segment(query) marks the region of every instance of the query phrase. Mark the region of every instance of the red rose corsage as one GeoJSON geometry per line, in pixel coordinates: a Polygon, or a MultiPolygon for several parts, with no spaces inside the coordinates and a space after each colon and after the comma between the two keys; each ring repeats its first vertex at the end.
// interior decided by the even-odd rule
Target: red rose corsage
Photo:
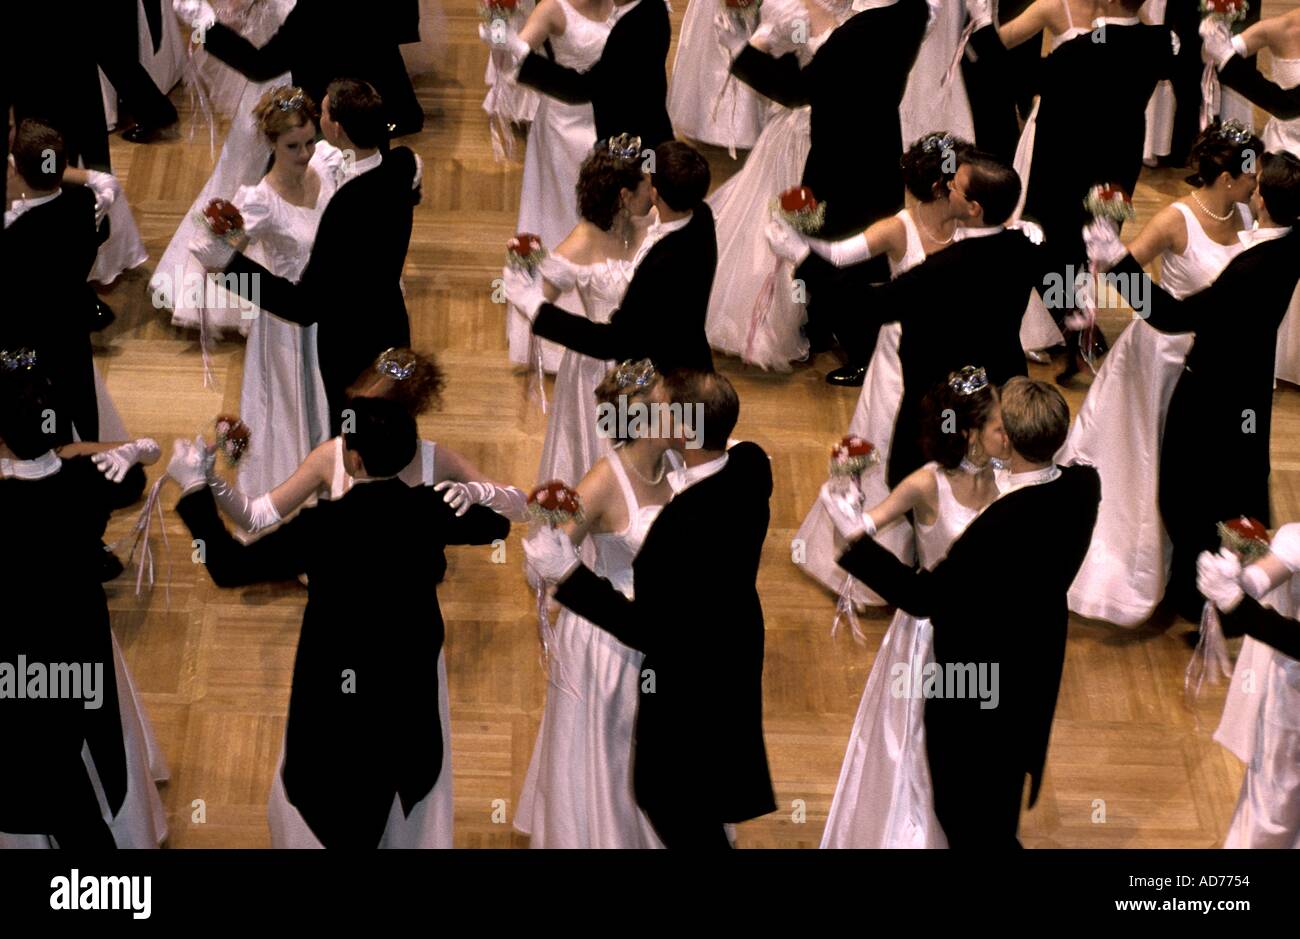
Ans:
{"type": "Polygon", "coordinates": [[[1243,517],[1218,523],[1217,527],[1222,546],[1227,548],[1239,556],[1243,564],[1257,560],[1269,551],[1270,538],[1267,529],[1259,520],[1243,517]]]}
{"type": "Polygon", "coordinates": [[[528,511],[533,518],[553,527],[573,521],[581,521],[583,516],[580,496],[575,490],[560,480],[551,480],[534,489],[528,499],[528,511]]]}
{"type": "Polygon", "coordinates": [[[237,417],[223,415],[217,417],[214,422],[216,445],[229,466],[235,467],[247,451],[251,437],[250,429],[237,417]]]}
{"type": "Polygon", "coordinates": [[[1107,183],[1093,186],[1085,197],[1084,206],[1094,217],[1106,218],[1119,222],[1136,218],[1136,210],[1129,195],[1119,186],[1107,183]]]}
{"type": "Polygon", "coordinates": [[[811,189],[802,186],[789,189],[779,195],[773,210],[792,227],[803,234],[814,234],[819,231],[824,223],[825,215],[825,204],[817,201],[811,189]]]}

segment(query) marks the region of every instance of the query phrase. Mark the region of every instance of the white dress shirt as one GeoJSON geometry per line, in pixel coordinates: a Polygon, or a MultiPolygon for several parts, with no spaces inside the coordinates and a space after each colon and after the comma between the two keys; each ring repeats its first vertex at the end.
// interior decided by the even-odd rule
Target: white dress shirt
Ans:
{"type": "Polygon", "coordinates": [[[1239,240],[1248,247],[1267,241],[1283,237],[1291,232],[1292,227],[1259,228],[1256,221],[1251,228],[1237,232],[1239,240]]]}
{"type": "Polygon", "coordinates": [[[973,227],[962,225],[958,225],[954,232],[953,238],[954,242],[975,238],[987,237],[1000,233],[1006,229],[1000,225],[993,226],[973,227]]]}
{"type": "Polygon", "coordinates": [[[59,196],[62,190],[60,189],[48,195],[30,199],[15,199],[12,203],[10,208],[4,212],[4,228],[8,227],[20,216],[31,209],[51,201],[59,196]]]}
{"type": "Polygon", "coordinates": [[[1019,473],[1010,473],[1004,470],[995,474],[995,482],[1000,493],[999,497],[1004,496],[1021,488],[1048,483],[1060,477],[1061,471],[1059,466],[1053,464],[1040,469],[1019,473]]]}
{"type": "Polygon", "coordinates": [[[668,235],[685,227],[690,221],[693,216],[693,212],[681,219],[666,223],[659,223],[657,209],[651,209],[654,214],[654,220],[648,228],[638,249],[633,258],[632,265],[634,270],[638,267],[645,256],[654,245],[668,235]]]}
{"type": "Polygon", "coordinates": [[[0,478],[7,478],[27,480],[38,480],[55,474],[61,469],[61,458],[51,449],[38,458],[31,460],[14,460],[0,458],[0,478]]]}
{"type": "Polygon", "coordinates": [[[697,483],[714,475],[724,468],[728,460],[728,454],[724,452],[721,456],[705,463],[673,470],[666,475],[675,496],[679,494],[697,483]]]}

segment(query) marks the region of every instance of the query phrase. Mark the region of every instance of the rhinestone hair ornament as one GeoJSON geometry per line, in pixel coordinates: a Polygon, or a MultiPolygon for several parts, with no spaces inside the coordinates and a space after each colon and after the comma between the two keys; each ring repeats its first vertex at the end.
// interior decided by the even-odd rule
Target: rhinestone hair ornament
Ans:
{"type": "Polygon", "coordinates": [[[967,366],[950,376],[948,384],[950,388],[958,394],[964,396],[977,392],[988,387],[989,383],[984,367],[967,366]]]}
{"type": "Polygon", "coordinates": [[[286,87],[285,91],[292,93],[287,97],[281,97],[276,101],[276,105],[281,112],[288,112],[306,108],[306,100],[305,95],[301,88],[293,87],[286,87]]]}
{"type": "Polygon", "coordinates": [[[612,156],[624,160],[636,160],[641,154],[641,138],[624,133],[614,137],[609,138],[607,142],[608,151],[612,156]]]}
{"type": "Polygon", "coordinates": [[[615,382],[620,390],[625,390],[630,387],[641,388],[653,382],[658,375],[652,360],[642,359],[638,361],[628,360],[620,364],[615,371],[615,382]]]}
{"type": "Polygon", "coordinates": [[[1254,135],[1250,129],[1237,120],[1226,120],[1214,130],[1214,137],[1239,146],[1249,143],[1254,135]]]}
{"type": "Polygon", "coordinates": [[[920,139],[921,150],[926,153],[945,152],[953,149],[955,142],[951,134],[947,132],[931,132],[920,139]]]}
{"type": "Polygon", "coordinates": [[[412,351],[393,348],[389,348],[380,355],[375,365],[375,370],[379,373],[390,377],[399,382],[408,379],[416,372],[417,360],[415,355],[412,351]]]}
{"type": "Polygon", "coordinates": [[[37,356],[34,350],[27,348],[19,348],[13,351],[0,349],[0,370],[7,371],[29,370],[35,367],[37,363],[37,356]]]}

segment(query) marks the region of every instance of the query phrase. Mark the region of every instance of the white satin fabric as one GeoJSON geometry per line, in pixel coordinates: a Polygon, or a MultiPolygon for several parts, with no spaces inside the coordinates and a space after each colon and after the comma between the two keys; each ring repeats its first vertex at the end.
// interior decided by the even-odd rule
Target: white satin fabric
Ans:
{"type": "MultiPolygon", "coordinates": [[[[1300,287],[1298,287],[1282,325],[1279,329],[1276,364],[1276,377],[1300,385],[1300,287]]],[[[1272,117],[1267,123],[1261,135],[1268,151],[1287,151],[1300,158],[1300,117],[1285,121],[1272,117]]],[[[1274,56],[1271,63],[1272,80],[1286,90],[1300,85],[1300,59],[1286,59],[1274,56]]]]}
{"type": "Polygon", "coordinates": [[[716,146],[734,149],[751,149],[758,140],[767,110],[768,100],[729,74],[731,56],[716,39],[713,21],[720,8],[716,0],[689,0],[678,38],[667,102],[668,113],[673,127],[679,136],[716,146]]]}

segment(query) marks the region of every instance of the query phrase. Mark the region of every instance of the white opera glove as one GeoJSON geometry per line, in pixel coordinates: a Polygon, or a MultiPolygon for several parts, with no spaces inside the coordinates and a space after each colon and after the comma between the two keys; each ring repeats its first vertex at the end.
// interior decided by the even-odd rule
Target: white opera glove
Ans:
{"type": "Polygon", "coordinates": [[[733,57],[742,50],[749,41],[749,35],[743,31],[733,18],[720,12],[715,14],[713,22],[716,38],[720,45],[733,57]]]}
{"type": "Polygon", "coordinates": [[[481,505],[515,522],[528,521],[527,496],[522,490],[512,486],[501,486],[488,482],[462,482],[444,480],[433,487],[435,491],[445,491],[444,502],[454,510],[457,517],[463,516],[472,505],[481,505]]]}
{"type": "Polygon", "coordinates": [[[273,502],[269,492],[251,500],[234,486],[222,478],[209,474],[206,479],[215,500],[222,512],[244,530],[252,534],[280,523],[281,517],[273,502]]]}
{"type": "Polygon", "coordinates": [[[1274,535],[1270,545],[1270,550],[1292,573],[1300,571],[1300,523],[1289,523],[1280,527],[1274,535]]]}
{"type": "Polygon", "coordinates": [[[855,541],[865,536],[874,536],[877,529],[874,521],[868,513],[864,511],[864,499],[860,491],[855,488],[847,494],[835,492],[829,481],[824,483],[819,491],[819,500],[828,513],[838,533],[847,541],[855,541]]]}
{"type": "Polygon", "coordinates": [[[1209,16],[1202,19],[1199,28],[1199,32],[1202,39],[1202,58],[1220,68],[1236,53],[1230,28],[1220,17],[1209,16]]]}
{"type": "Polygon", "coordinates": [[[831,241],[810,237],[806,240],[811,251],[837,267],[846,267],[870,259],[873,255],[865,234],[860,233],[844,239],[831,241]]]}
{"type": "Polygon", "coordinates": [[[991,0],[965,0],[966,8],[975,29],[978,29],[991,24],[993,20],[992,5],[991,0]]]}
{"type": "Polygon", "coordinates": [[[109,450],[91,455],[92,461],[111,482],[120,483],[131,467],[142,460],[151,463],[157,460],[162,452],[157,442],[151,438],[140,438],[109,450]]]}
{"type": "Polygon", "coordinates": [[[1129,251],[1120,239],[1117,228],[1112,220],[1098,217],[1083,227],[1083,237],[1089,260],[1093,262],[1101,269],[1109,269],[1124,257],[1129,251]]]}
{"type": "Polygon", "coordinates": [[[184,496],[207,485],[204,463],[207,448],[201,436],[192,441],[178,439],[174,441],[173,453],[167,467],[167,475],[179,484],[184,496]]]}
{"type": "Polygon", "coordinates": [[[1258,565],[1251,565],[1243,570],[1240,582],[1244,589],[1245,593],[1255,599],[1260,599],[1272,590],[1274,586],[1270,578],[1263,568],[1258,565]]]}
{"type": "Polygon", "coordinates": [[[581,563],[575,547],[566,533],[557,528],[546,526],[541,528],[532,536],[524,540],[523,545],[528,564],[541,580],[551,583],[563,582],[581,563]]]}
{"type": "Polygon", "coordinates": [[[1204,550],[1197,558],[1197,583],[1198,591],[1221,612],[1231,612],[1240,602],[1244,594],[1240,581],[1241,569],[1239,560],[1228,549],[1223,549],[1216,555],[1204,550]]]}
{"type": "Polygon", "coordinates": [[[120,183],[114,175],[89,168],[86,172],[87,180],[86,185],[95,194],[95,216],[97,225],[106,217],[117,197],[122,191],[120,183]]]}
{"type": "Polygon", "coordinates": [[[1034,222],[1024,219],[1020,219],[1006,226],[1008,229],[1020,231],[1033,245],[1042,245],[1045,239],[1045,234],[1041,226],[1034,222]]]}
{"type": "Polygon", "coordinates": [[[541,278],[514,268],[507,268],[503,275],[504,294],[507,302],[516,307],[531,323],[536,317],[541,305],[545,302],[541,278]]]}
{"type": "Polygon", "coordinates": [[[200,263],[209,271],[221,271],[232,261],[236,249],[222,237],[217,235],[205,226],[196,226],[196,233],[188,245],[189,250],[200,263]]]}
{"type": "Polygon", "coordinates": [[[216,23],[216,15],[210,4],[205,0],[173,0],[172,6],[175,12],[180,19],[192,28],[197,29],[207,29],[216,23]]]}
{"type": "Polygon", "coordinates": [[[807,238],[782,219],[775,218],[770,219],[765,229],[765,234],[774,255],[797,266],[805,260],[811,251],[807,238]]]}

